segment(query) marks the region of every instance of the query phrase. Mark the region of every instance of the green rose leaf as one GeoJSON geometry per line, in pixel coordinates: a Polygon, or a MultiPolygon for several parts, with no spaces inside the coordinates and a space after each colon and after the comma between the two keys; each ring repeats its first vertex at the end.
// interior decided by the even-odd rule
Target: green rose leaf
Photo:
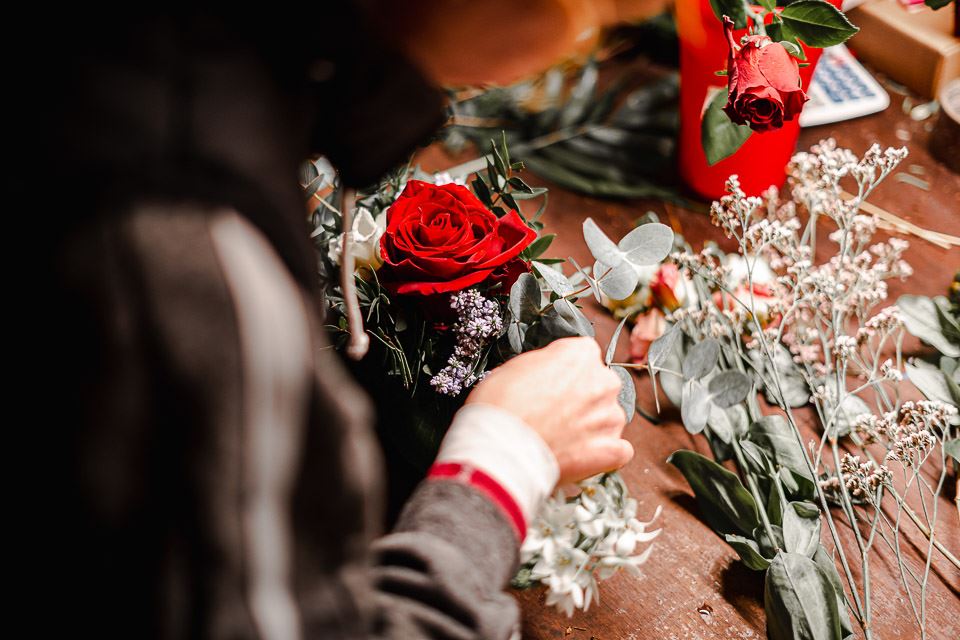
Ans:
{"type": "Polygon", "coordinates": [[[814,561],[802,554],[781,552],[775,557],[766,573],[764,598],[767,623],[767,633],[770,640],[794,640],[799,637],[808,640],[842,640],[840,617],[834,588],[829,579],[814,561]]]}
{"type": "Polygon", "coordinates": [[[693,490],[704,517],[713,529],[720,534],[739,533],[750,536],[759,523],[757,505],[738,477],[715,462],[695,452],[687,450],[680,450],[673,453],[667,461],[679,469],[693,490]]]}
{"type": "Polygon", "coordinates": [[[557,234],[547,234],[538,238],[532,243],[521,253],[520,257],[526,260],[533,260],[541,256],[550,246],[557,234]]]}
{"type": "Polygon", "coordinates": [[[712,97],[704,113],[701,125],[701,142],[708,164],[711,166],[732,155],[743,145],[752,133],[748,125],[739,125],[731,121],[729,117],[723,110],[727,100],[727,91],[720,90],[712,97]]]}
{"type": "Polygon", "coordinates": [[[799,45],[794,42],[787,40],[782,40],[778,42],[790,55],[800,60],[806,60],[805,56],[802,49],[799,45]]]}
{"type": "Polygon", "coordinates": [[[945,7],[950,4],[954,0],[925,0],[925,5],[935,10],[945,7]]]}
{"type": "Polygon", "coordinates": [[[747,26],[747,16],[744,7],[744,2],[741,0],[710,0],[711,7],[718,20],[722,21],[724,15],[728,16],[733,20],[737,29],[744,28],[747,26]]]}
{"type": "Polygon", "coordinates": [[[819,48],[831,46],[843,43],[859,31],[846,17],[840,10],[823,0],[798,0],[785,7],[780,14],[783,23],[798,37],[808,45],[819,48]]]}

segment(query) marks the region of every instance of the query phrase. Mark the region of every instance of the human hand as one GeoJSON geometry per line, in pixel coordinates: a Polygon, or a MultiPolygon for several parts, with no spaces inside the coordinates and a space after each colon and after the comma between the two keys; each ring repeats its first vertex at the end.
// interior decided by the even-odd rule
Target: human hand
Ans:
{"type": "Polygon", "coordinates": [[[552,451],[558,462],[561,484],[578,480],[622,466],[633,457],[633,446],[621,437],[627,419],[617,400],[621,385],[619,377],[602,363],[599,345],[592,338],[565,338],[552,343],[547,347],[520,355],[492,371],[468,396],[465,404],[482,403],[498,407],[520,418],[538,434],[552,451]]]}

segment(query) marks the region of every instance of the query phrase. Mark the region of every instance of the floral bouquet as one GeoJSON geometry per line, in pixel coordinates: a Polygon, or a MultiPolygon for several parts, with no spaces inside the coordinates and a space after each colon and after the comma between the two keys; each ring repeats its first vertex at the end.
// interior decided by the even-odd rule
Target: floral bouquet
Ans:
{"type": "Polygon", "coordinates": [[[859,626],[866,638],[874,637],[876,609],[870,575],[875,548],[886,546],[895,555],[904,605],[922,637],[928,637],[927,620],[928,581],[935,553],[960,570],[956,544],[938,531],[938,504],[949,469],[959,460],[960,324],[956,305],[945,297],[901,296],[896,306],[884,306],[888,280],[906,278],[913,272],[902,257],[908,243],[898,238],[874,242],[878,219],[860,211],[864,200],[906,157],[906,149],[869,149],[861,158],[826,139],[807,153],[796,154],[788,168],[789,190],[786,199],[773,187],[761,197],[746,196],[734,175],[727,183],[728,195],[712,204],[712,222],[737,243],[739,256],[726,256],[710,244],[696,253],[689,246],[672,254],[674,268],[660,267],[648,287],[638,286],[638,327],[644,314],[663,313],[667,328],[646,347],[643,365],[679,410],[687,431],[705,436],[714,459],[686,450],[676,451],[669,460],[689,482],[706,522],[732,546],[746,566],[763,574],[768,636],[773,639],[849,638],[859,626]],[[907,329],[942,353],[938,365],[903,359],[902,339],[907,329]],[[901,552],[904,527],[913,526],[927,539],[914,559],[901,552]],[[835,249],[825,261],[815,261],[818,223],[834,227],[828,238],[835,249]],[[811,404],[821,431],[806,431],[795,410],[811,404]],[[900,396],[903,378],[908,378],[927,399],[907,402],[900,396]],[[844,527],[852,531],[854,544],[837,533],[844,527]],[[854,184],[852,197],[841,187],[841,181],[854,184]],[[763,391],[769,405],[759,403],[757,391],[763,391]]]}
{"type": "MultiPolygon", "coordinates": [[[[492,145],[492,155],[470,183],[442,174],[430,175],[408,165],[368,192],[357,194],[339,187],[333,170],[321,159],[304,167],[302,182],[315,207],[311,216],[335,346],[357,362],[358,375],[380,404],[389,406],[399,422],[389,428],[390,443],[424,474],[435,456],[446,429],[471,388],[491,370],[516,355],[567,336],[593,336],[593,328],[576,303],[584,296],[626,298],[636,289],[641,271],[661,261],[672,250],[673,232],[663,224],[652,223],[635,229],[615,244],[589,218],[583,223],[584,237],[597,262],[565,275],[562,260],[543,257],[555,236],[542,234],[547,190],[529,186],[517,175],[523,164],[511,161],[505,142],[492,145]],[[526,215],[517,202],[539,198],[542,202],[533,215],[526,215]]],[[[655,537],[636,517],[636,504],[615,472],[588,480],[575,497],[555,496],[532,524],[522,550],[523,567],[515,582],[519,587],[540,582],[549,586],[548,600],[569,613],[576,607],[586,608],[597,596],[596,582],[622,567],[635,569],[650,552],[635,555],[637,545],[655,537]]],[[[624,385],[619,399],[629,420],[634,415],[636,390],[630,372],[613,365],[624,385]]],[[[619,328],[606,355],[610,365],[619,328]]]]}

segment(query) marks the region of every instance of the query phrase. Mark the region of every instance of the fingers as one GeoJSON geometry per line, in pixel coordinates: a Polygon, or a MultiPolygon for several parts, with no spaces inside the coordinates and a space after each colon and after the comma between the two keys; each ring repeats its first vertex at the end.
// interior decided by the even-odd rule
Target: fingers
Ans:
{"type": "Polygon", "coordinates": [[[576,482],[597,474],[620,468],[632,459],[634,452],[633,446],[629,442],[618,437],[597,437],[586,441],[576,448],[565,449],[558,454],[558,461],[561,473],[560,483],[576,482]]]}

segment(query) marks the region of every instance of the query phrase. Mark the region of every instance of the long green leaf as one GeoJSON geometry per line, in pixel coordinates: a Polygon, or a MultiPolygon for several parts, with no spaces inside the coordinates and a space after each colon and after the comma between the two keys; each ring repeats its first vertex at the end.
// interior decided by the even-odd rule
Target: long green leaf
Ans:
{"type": "Polygon", "coordinates": [[[762,556],[758,545],[754,540],[740,536],[728,534],[725,539],[738,553],[742,561],[748,568],[759,571],[767,569],[770,565],[770,560],[762,556]]]}
{"type": "Polygon", "coordinates": [[[814,561],[801,554],[780,552],[775,558],[766,573],[764,598],[767,623],[767,633],[769,640],[843,640],[835,590],[829,579],[814,561]]]}
{"type": "Polygon", "coordinates": [[[737,476],[713,461],[695,452],[687,450],[680,450],[673,453],[667,461],[679,469],[693,490],[705,518],[713,529],[721,534],[740,533],[751,537],[753,531],[759,524],[759,519],[757,506],[751,494],[746,490],[737,476]]]}

